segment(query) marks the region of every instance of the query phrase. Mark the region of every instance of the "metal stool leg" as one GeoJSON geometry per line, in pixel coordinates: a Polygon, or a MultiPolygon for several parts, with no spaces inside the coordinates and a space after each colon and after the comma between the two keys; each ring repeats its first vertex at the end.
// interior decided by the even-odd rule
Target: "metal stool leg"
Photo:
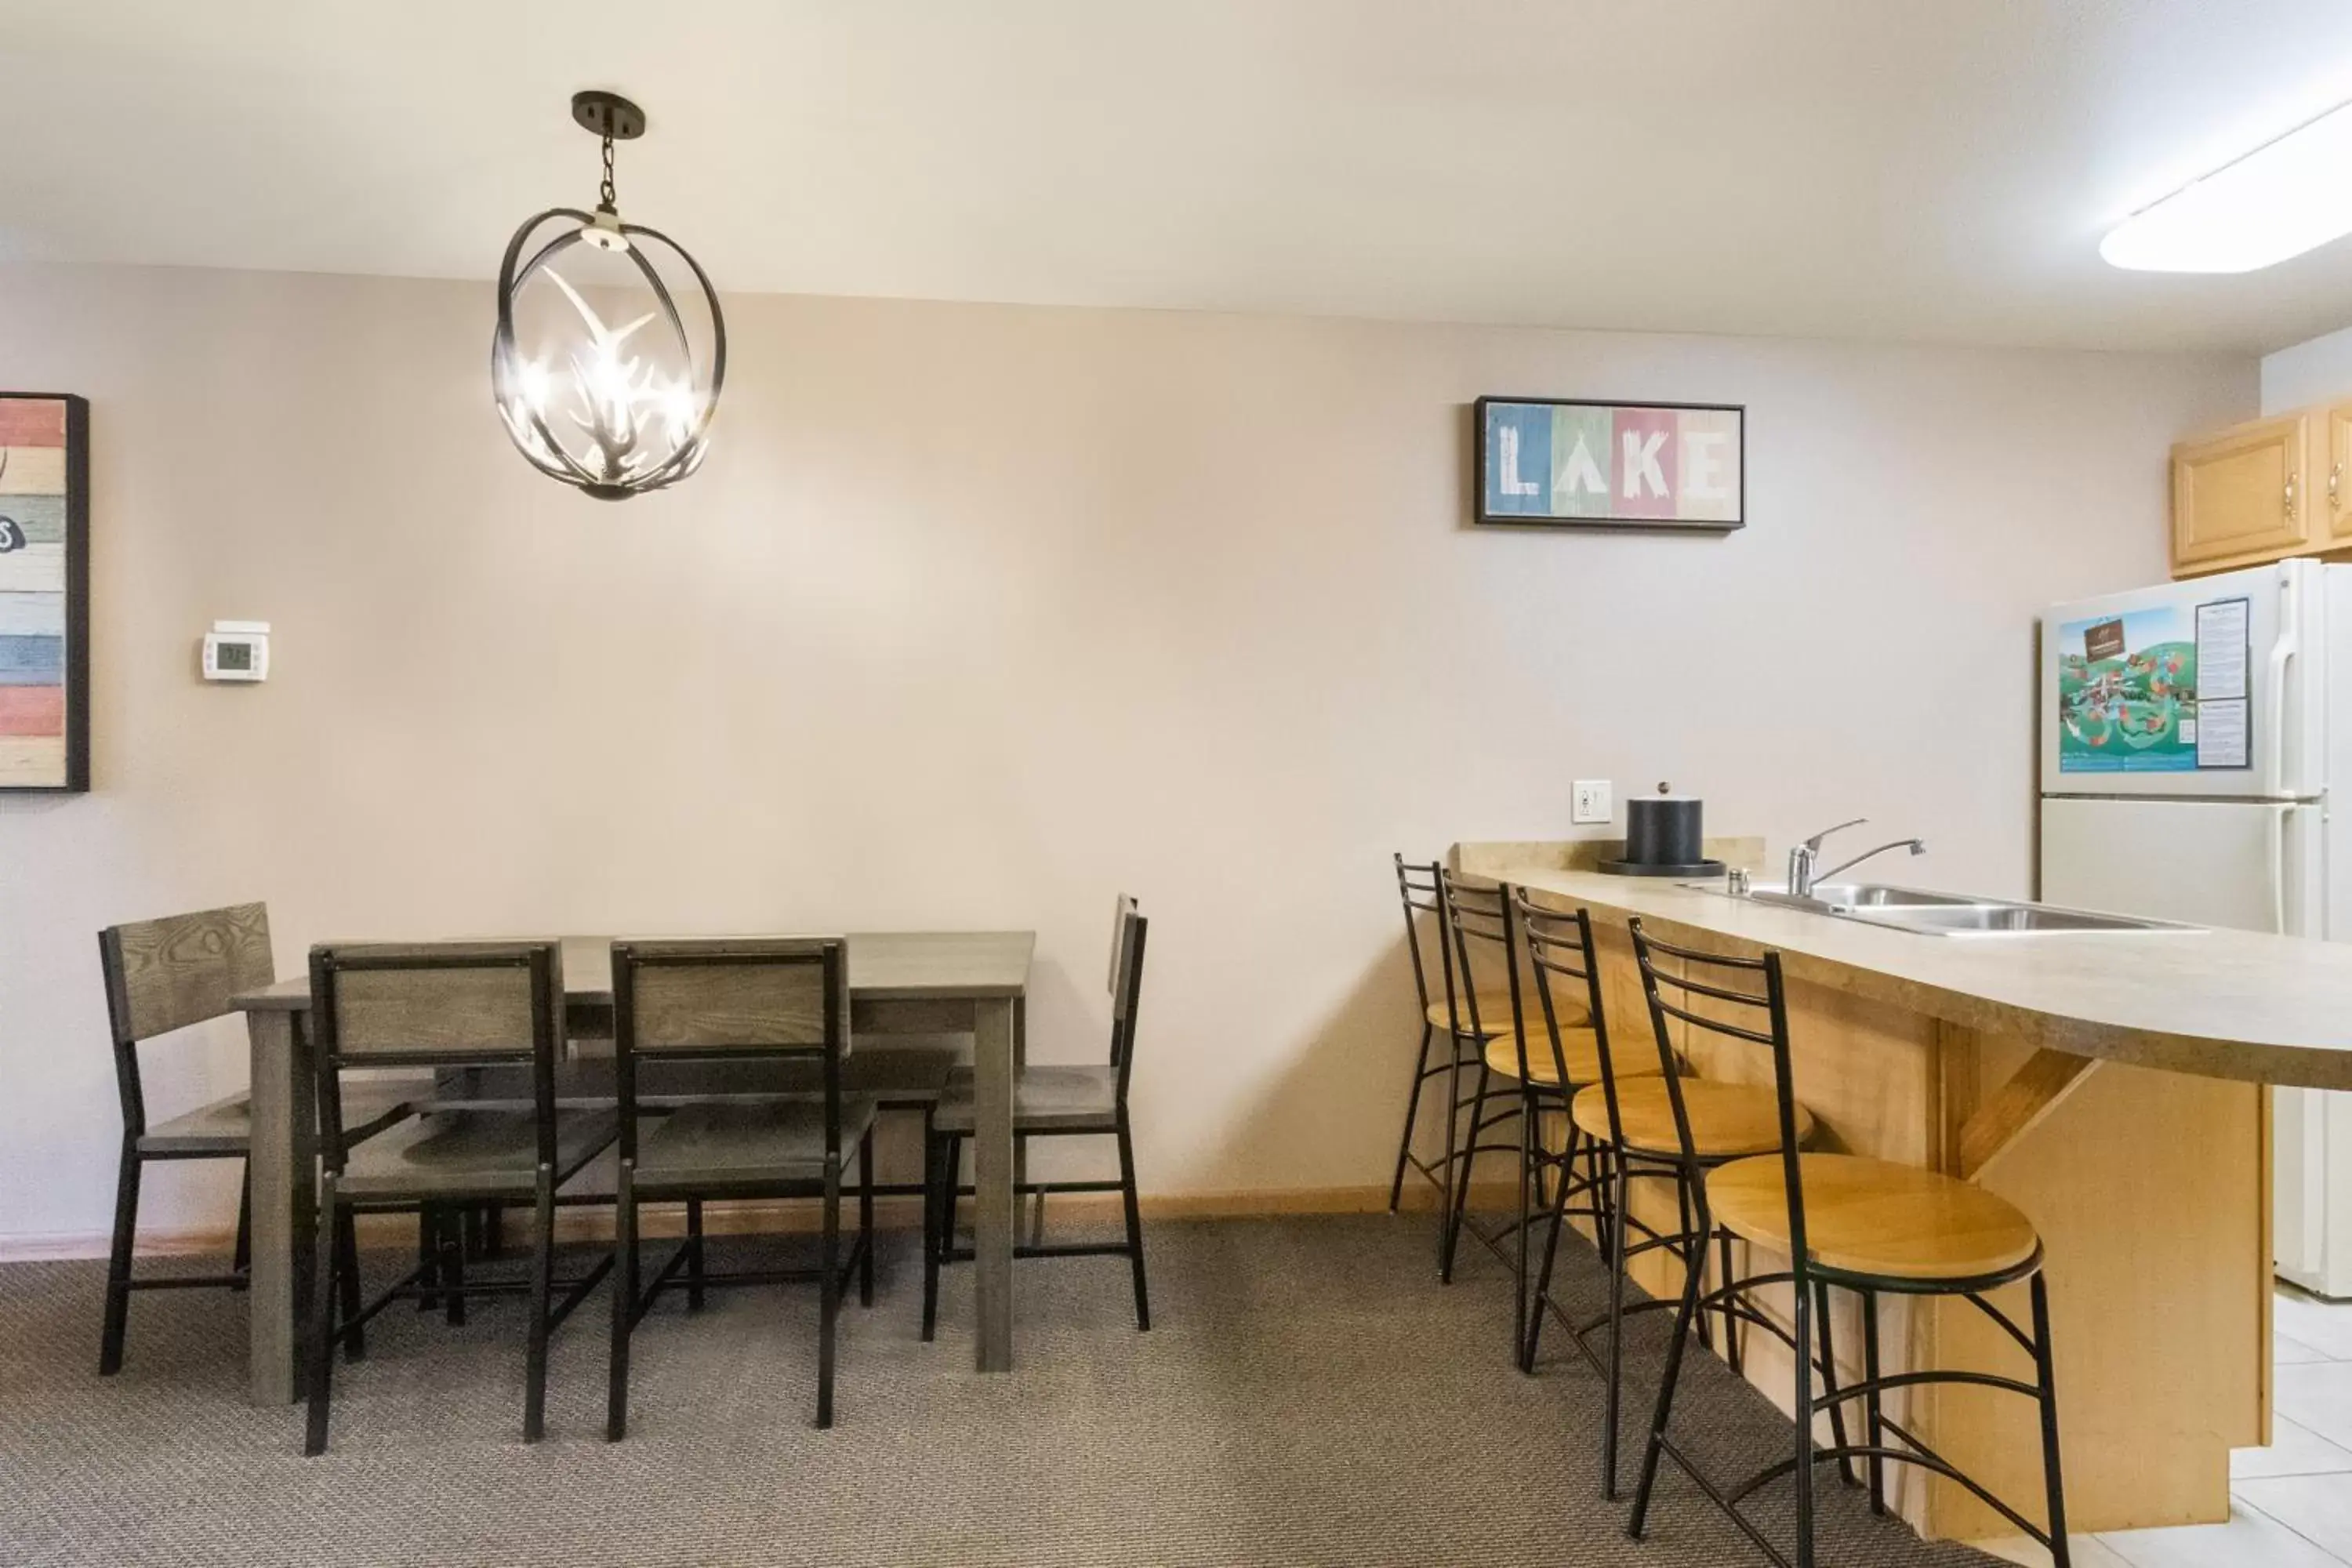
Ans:
{"type": "Polygon", "coordinates": [[[2043,1458],[2048,1531],[2054,1568],[2071,1568],[2071,1556],[2065,1521],[2061,1459],[2045,1276],[2037,1269],[2030,1284],[2043,1458]]]}
{"type": "Polygon", "coordinates": [[[1423,1019],[1420,1047],[1411,1087],[1388,1203],[1388,1212],[1394,1214],[1399,1207],[1402,1184],[1407,1169],[1418,1110],[1425,1089],[1428,1073],[1427,1059],[1435,1027],[1423,1019]]]}

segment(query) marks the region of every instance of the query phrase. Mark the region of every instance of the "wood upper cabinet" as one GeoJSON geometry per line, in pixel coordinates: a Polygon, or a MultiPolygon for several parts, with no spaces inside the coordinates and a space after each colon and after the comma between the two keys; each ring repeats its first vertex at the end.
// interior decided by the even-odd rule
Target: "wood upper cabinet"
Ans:
{"type": "MultiPolygon", "coordinates": [[[[2205,438],[2177,445],[2172,451],[2172,563],[2176,576],[2257,563],[2328,545],[2326,481],[2332,410],[2318,410],[2245,424],[2205,438]],[[2315,470],[2321,479],[2315,495],[2315,470]]],[[[2352,503],[2352,473],[2338,487],[2348,508],[2352,503]]],[[[2352,404],[2345,406],[2347,440],[2352,440],[2352,404]]],[[[2352,510],[2345,514],[2347,537],[2352,537],[2352,510]]]]}
{"type": "Polygon", "coordinates": [[[2352,546],[2352,403],[2340,403],[2314,413],[2315,433],[2321,445],[2313,456],[2315,477],[2314,494],[2318,509],[2316,531],[2324,536],[2329,548],[2352,546]]]}

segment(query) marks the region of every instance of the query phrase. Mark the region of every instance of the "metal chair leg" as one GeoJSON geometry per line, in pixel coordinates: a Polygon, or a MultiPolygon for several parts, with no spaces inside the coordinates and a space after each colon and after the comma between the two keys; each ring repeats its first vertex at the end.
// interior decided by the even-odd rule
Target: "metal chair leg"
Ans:
{"type": "Polygon", "coordinates": [[[1407,1170],[1417,1114],[1426,1086],[1428,1055],[1435,1028],[1424,1017],[1419,1052],[1411,1086],[1388,1204],[1388,1212],[1394,1215],[1400,1205],[1402,1183],[1407,1170]]]}
{"type": "Polygon", "coordinates": [[[634,1190],[634,1161],[620,1163],[616,1192],[614,1258],[612,1284],[612,1315],[609,1348],[607,1441],[619,1441],[626,1436],[630,1340],[634,1326],[638,1289],[637,1214],[634,1190]]]}
{"type": "Polygon", "coordinates": [[[687,1300],[688,1311],[699,1310],[705,1303],[705,1276],[706,1261],[704,1219],[702,1200],[690,1197],[687,1203],[688,1251],[686,1257],[687,1300]]]}
{"type": "MultiPolygon", "coordinates": [[[[1865,1405],[1868,1445],[1874,1450],[1885,1446],[1881,1394],[1877,1386],[1881,1373],[1876,1290],[1861,1291],[1863,1332],[1864,1341],[1865,1405]]],[[[1874,1452],[1866,1460],[1868,1489],[1872,1514],[1883,1517],[1885,1512],[1883,1457],[1874,1452]]]]}
{"type": "Polygon", "coordinates": [[[1793,1407],[1797,1414],[1794,1428],[1795,1461],[1795,1568],[1815,1568],[1814,1538],[1812,1378],[1817,1334],[1812,1320],[1813,1294],[1803,1277],[1801,1264],[1793,1287],[1793,1407]]]}
{"type": "Polygon", "coordinates": [[[2071,1568],[2071,1555],[2064,1511],[2063,1490],[2045,1275],[2037,1269],[2031,1279],[2030,1288],[2043,1457],[2047,1521],[2053,1568],[2071,1568]]]}
{"type": "MultiPolygon", "coordinates": [[[[1548,1308],[1549,1284],[1552,1279],[1559,1239],[1565,1226],[1565,1213],[1570,1184],[1566,1173],[1571,1167],[1564,1163],[1560,1177],[1554,1184],[1553,1201],[1549,1209],[1549,1225],[1541,1266],[1537,1278],[1520,1363],[1521,1372],[1532,1374],[1548,1308]]],[[[1571,1128],[1571,1144],[1576,1135],[1571,1128]]]]}
{"type": "Polygon", "coordinates": [[[1449,1032],[1445,1036],[1449,1056],[1445,1082],[1444,1145],[1441,1166],[1440,1199],[1437,1229],[1441,1283],[1451,1283],[1454,1240],[1453,1219],[1460,1114],[1459,1085],[1462,1070],[1460,1041],[1449,1032]]]}
{"type": "MultiPolygon", "coordinates": [[[[1834,1400],[1840,1390],[1833,1335],[1829,1287],[1824,1281],[1815,1285],[1823,1394],[1833,1398],[1828,1411],[1834,1446],[1841,1448],[1849,1446],[1843,1402],[1834,1400]]],[[[1853,1458],[1842,1455],[1838,1462],[1842,1482],[1850,1487],[1861,1484],[1853,1458]]],[[[1731,1278],[1727,1247],[1726,1248],[1726,1279],[1731,1278]]],[[[1727,1335],[1735,1331],[1727,1324],[1727,1335]]]]}
{"type": "Polygon", "coordinates": [[[1146,1332],[1151,1328],[1138,1188],[1129,1123],[1122,1105],[1118,1118],[1117,1133],[1129,1255],[1131,1264],[1138,1330],[1146,1332]]]}
{"type": "MultiPolygon", "coordinates": [[[[1623,1299],[1627,1268],[1626,1216],[1630,1193],[1630,1171],[1622,1151],[1615,1157],[1609,1207],[1612,1216],[1608,1227],[1610,1289],[1608,1313],[1610,1345],[1604,1388],[1604,1426],[1601,1446],[1602,1490],[1605,1500],[1617,1500],[1617,1457],[1622,1405],[1623,1299]]],[[[1679,1321],[1675,1347],[1670,1352],[1670,1363],[1677,1364],[1681,1342],[1679,1321]]]]}
{"type": "Polygon", "coordinates": [[[934,1131],[927,1111],[925,1135],[925,1179],[923,1247],[923,1285],[920,1337],[925,1343],[934,1340],[941,1246],[939,1238],[946,1204],[941,1192],[945,1139],[934,1131]]]}
{"type": "Polygon", "coordinates": [[[874,1305],[875,1285],[874,1239],[874,1153],[872,1131],[869,1126],[859,1145],[859,1229],[861,1247],[859,1288],[861,1307],[869,1309],[874,1305]]]}
{"type": "Polygon", "coordinates": [[[464,1256],[462,1211],[444,1208],[438,1215],[437,1243],[441,1265],[441,1279],[445,1295],[445,1321],[450,1327],[463,1327],[467,1318],[464,1286],[464,1256]]]}
{"type": "Polygon", "coordinates": [[[323,1175],[319,1202],[317,1240],[313,1254],[314,1295],[307,1351],[307,1415],[303,1454],[311,1458],[324,1452],[328,1441],[333,1342],[335,1338],[333,1270],[329,1260],[333,1257],[337,1217],[340,1205],[338,1176],[331,1171],[323,1175]]]}
{"type": "Polygon", "coordinates": [[[1462,1147],[1458,1156],[1449,1152],[1448,1169],[1453,1179],[1447,1219],[1444,1223],[1441,1263],[1441,1282],[1450,1283],[1473,1174],[1484,1108],[1489,1089],[1490,1074],[1482,1061],[1478,1066],[1479,1079],[1472,1107],[1466,1146],[1462,1147]]]}
{"type": "MultiPolygon", "coordinates": [[[[250,1163],[249,1160],[240,1162],[242,1170],[236,1235],[233,1246],[232,1271],[237,1275],[249,1277],[251,1259],[251,1183],[250,1163]]],[[[242,1292],[247,1288],[247,1280],[242,1279],[233,1289],[242,1292]]]]}
{"type": "Polygon", "coordinates": [[[839,1237],[841,1165],[837,1152],[826,1155],[824,1181],[821,1268],[819,1374],[816,1422],[818,1428],[829,1428],[833,1423],[839,1287],[839,1237]]]}
{"type": "MultiPolygon", "coordinates": [[[[331,1262],[339,1282],[342,1312],[349,1326],[341,1338],[346,1362],[363,1361],[366,1352],[364,1325],[358,1321],[363,1303],[356,1237],[355,1216],[347,1209],[339,1216],[335,1228],[335,1247],[331,1262]]],[[[329,1260],[322,1258],[318,1261],[322,1266],[329,1260]]]]}
{"type": "Polygon", "coordinates": [[[1685,1279],[1665,1361],[1633,1506],[1628,1517],[1627,1532],[1632,1539],[1642,1539],[1685,1347],[1691,1335],[1704,1274],[1707,1234],[1701,1234],[1685,1257],[1685,1279]]]}
{"type": "Polygon", "coordinates": [[[543,1163],[538,1167],[536,1204],[533,1220],[533,1250],[530,1285],[530,1318],[527,1348],[524,1441],[534,1444],[543,1436],[547,1364],[551,1308],[553,1233],[555,1214],[552,1167],[543,1163]]]}
{"type": "Polygon", "coordinates": [[[1515,1359],[1522,1359],[1528,1338],[1528,1292],[1530,1282],[1529,1252],[1531,1180],[1538,1138],[1536,1105],[1532,1095],[1523,1089],[1521,1096],[1520,1135],[1517,1188],[1517,1208],[1513,1279],[1515,1302],[1513,1342],[1515,1359]]]}
{"type": "Polygon", "coordinates": [[[112,1237],[105,1296],[99,1371],[101,1375],[112,1375],[121,1370],[126,1331],[142,1165],[134,1136],[126,1131],[121,1147],[112,1237]]]}
{"type": "Polygon", "coordinates": [[[439,1282],[441,1262],[438,1243],[439,1210],[430,1203],[420,1205],[418,1213],[418,1265],[420,1275],[416,1310],[421,1316],[435,1310],[441,1304],[436,1288],[439,1282]]]}

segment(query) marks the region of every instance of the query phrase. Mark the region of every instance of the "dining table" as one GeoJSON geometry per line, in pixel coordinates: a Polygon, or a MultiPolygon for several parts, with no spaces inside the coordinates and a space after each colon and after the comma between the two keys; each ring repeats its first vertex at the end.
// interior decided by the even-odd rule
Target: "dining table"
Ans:
{"type": "MultiPolygon", "coordinates": [[[[970,1036],[972,1044],[975,1113],[974,1134],[976,1365],[983,1373],[1009,1371],[1013,1362],[1013,1265],[1016,1221],[1013,1103],[1034,934],[1024,931],[851,933],[845,938],[853,1054],[863,1040],[893,1036],[970,1036]]],[[[298,1397],[315,1250],[317,1160],[315,1067],[310,1047],[310,985],[308,972],[233,998],[247,1020],[251,1060],[249,1348],[248,1397],[256,1404],[285,1404],[298,1397]]],[[[567,1034],[576,1051],[612,1036],[611,937],[569,936],[561,939],[567,1034]]]]}

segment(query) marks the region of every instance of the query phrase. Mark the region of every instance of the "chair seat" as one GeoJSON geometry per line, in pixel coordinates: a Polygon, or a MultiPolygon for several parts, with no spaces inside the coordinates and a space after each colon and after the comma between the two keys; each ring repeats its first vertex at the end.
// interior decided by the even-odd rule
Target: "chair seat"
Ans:
{"type": "MultiPolygon", "coordinates": [[[[1589,1027],[1561,1027],[1559,1054],[1565,1058],[1570,1085],[1597,1083],[1601,1078],[1600,1051],[1597,1034],[1589,1027]]],[[[1548,1030],[1537,1029],[1528,1037],[1528,1081],[1544,1086],[1558,1086],[1560,1081],[1548,1030]]],[[[1490,1072],[1516,1080],[1519,1078],[1519,1050],[1517,1039],[1507,1033],[1486,1042],[1485,1062],[1490,1072]]],[[[1620,1079],[1655,1075],[1661,1070],[1654,1051],[1616,1052],[1612,1062],[1620,1079]]]]}
{"type": "MultiPolygon", "coordinates": [[[[478,1109],[432,1111],[410,1118],[349,1151],[341,1189],[345,1196],[355,1198],[456,1195],[530,1198],[536,1190],[538,1144],[533,1113],[528,1110],[478,1109]]],[[[559,1185],[616,1138],[618,1115],[608,1109],[559,1113],[554,1179],[559,1185]]]]}
{"type": "MultiPolygon", "coordinates": [[[[1809,1252],[1812,1261],[1829,1268],[1903,1279],[1961,1279],[2000,1272],[2028,1261],[2039,1247],[2039,1237],[2027,1215],[2007,1201],[1974,1184],[1917,1167],[1853,1155],[1820,1153],[1800,1155],[1809,1252]]],[[[1786,1254],[1790,1241],[1782,1155],[1775,1154],[1737,1160],[1710,1173],[1706,1184],[1707,1205],[1716,1221],[1744,1239],[1786,1254]]]]}
{"type": "MultiPolygon", "coordinates": [[[[1680,1084],[1695,1151],[1701,1159],[1719,1159],[1777,1151],[1781,1145],[1778,1097],[1770,1089],[1685,1077],[1680,1084]]],[[[1682,1149],[1664,1075],[1627,1079],[1622,1071],[1616,1095],[1624,1147],[1643,1152],[1678,1157],[1682,1149]]],[[[1605,1143],[1612,1140],[1605,1090],[1598,1084],[1579,1091],[1570,1108],[1571,1119],[1580,1131],[1605,1143]]],[[[1811,1138],[1815,1124],[1810,1112],[1798,1107],[1797,1130],[1800,1144],[1811,1138]]]]}
{"type": "MultiPolygon", "coordinates": [[[[1492,993],[1479,992],[1475,998],[1480,1033],[1487,1036],[1508,1035],[1513,1027],[1512,1000],[1507,989],[1492,993]]],[[[1554,994],[1555,1014],[1562,1028],[1586,1026],[1590,1022],[1590,1008],[1554,994]]],[[[1425,1008],[1429,1024],[1438,1030],[1452,1032],[1452,1020],[1446,1000],[1441,995],[1425,1008]]],[[[1531,1023],[1540,1023],[1542,1000],[1531,988],[1522,994],[1522,1004],[1529,1014],[1531,1023]]],[[[1471,1000],[1458,997],[1465,1026],[1470,1016],[1471,1000]]]]}
{"type": "MultiPolygon", "coordinates": [[[[639,1190],[822,1181],[825,1164],[824,1109],[821,1100],[692,1102],[660,1119],[641,1123],[635,1179],[639,1190]]],[[[872,1126],[877,1106],[871,1098],[845,1096],[840,1102],[839,1148],[845,1158],[853,1153],[872,1126]]]]}
{"type": "MultiPolygon", "coordinates": [[[[209,1154],[233,1157],[247,1152],[251,1135],[250,1094],[241,1091],[153,1125],[139,1141],[140,1152],[159,1155],[209,1154]]],[[[363,1136],[404,1110],[413,1101],[431,1095],[430,1079],[412,1078],[388,1080],[350,1080],[343,1085],[343,1122],[349,1135],[363,1136]]]]}
{"type": "MultiPolygon", "coordinates": [[[[1031,1066],[1022,1069],[1015,1082],[1014,1131],[1117,1130],[1117,1069],[1104,1066],[1031,1066]]],[[[967,1135],[974,1127],[974,1070],[968,1066],[955,1068],[934,1114],[935,1130],[967,1135]]]]}

